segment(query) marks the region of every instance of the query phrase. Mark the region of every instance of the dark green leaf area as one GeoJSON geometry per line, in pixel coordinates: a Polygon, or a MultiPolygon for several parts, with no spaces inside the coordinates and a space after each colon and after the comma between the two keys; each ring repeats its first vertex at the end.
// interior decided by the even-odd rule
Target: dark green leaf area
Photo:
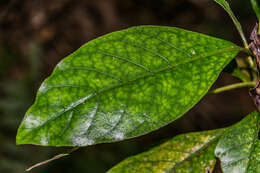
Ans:
{"type": "Polygon", "coordinates": [[[213,170],[216,161],[215,159],[214,152],[216,144],[216,141],[221,133],[222,135],[223,130],[217,130],[213,131],[200,132],[180,135],[148,151],[135,156],[130,157],[125,160],[114,167],[107,172],[112,173],[122,173],[120,172],[129,173],[141,173],[160,172],[189,173],[194,173],[209,172],[213,170]]]}
{"type": "Polygon", "coordinates": [[[260,146],[258,138],[259,124],[260,119],[258,112],[253,112],[237,124],[231,127],[220,139],[217,145],[215,152],[216,156],[221,159],[221,166],[224,173],[260,173],[260,146]]]}
{"type": "Polygon", "coordinates": [[[59,63],[50,77],[43,82],[37,94],[35,102],[28,111],[18,131],[17,144],[36,144],[50,146],[85,146],[105,142],[112,142],[134,137],[153,131],[173,121],[181,116],[196,104],[207,92],[222,70],[241,49],[230,42],[177,28],[150,26],[140,26],[109,34],[89,42],[59,63]]]}

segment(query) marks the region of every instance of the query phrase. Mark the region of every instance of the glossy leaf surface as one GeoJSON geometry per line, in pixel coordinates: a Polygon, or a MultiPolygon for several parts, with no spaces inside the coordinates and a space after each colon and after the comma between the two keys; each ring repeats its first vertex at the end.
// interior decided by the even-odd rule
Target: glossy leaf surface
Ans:
{"type": "Polygon", "coordinates": [[[27,112],[23,121],[19,128],[17,136],[17,144],[36,144],[50,146],[85,146],[105,142],[112,142],[134,137],[153,131],[167,124],[180,117],[197,103],[207,92],[222,70],[241,49],[230,42],[200,34],[172,27],[140,26],[109,34],[89,42],[60,62],[54,70],[50,77],[43,82],[37,94],[35,102],[27,112]]]}
{"type": "Polygon", "coordinates": [[[180,135],[146,152],[128,158],[111,169],[107,173],[148,173],[152,172],[161,173],[169,172],[180,173],[192,173],[211,172],[213,169],[216,161],[215,158],[214,153],[216,141],[221,133],[222,135],[223,130],[217,130],[213,131],[200,132],[180,135]]]}
{"type": "Polygon", "coordinates": [[[220,139],[217,145],[215,153],[217,157],[221,159],[221,166],[224,173],[260,173],[260,143],[258,139],[258,135],[260,118],[258,112],[253,112],[237,124],[231,127],[220,139]]]}

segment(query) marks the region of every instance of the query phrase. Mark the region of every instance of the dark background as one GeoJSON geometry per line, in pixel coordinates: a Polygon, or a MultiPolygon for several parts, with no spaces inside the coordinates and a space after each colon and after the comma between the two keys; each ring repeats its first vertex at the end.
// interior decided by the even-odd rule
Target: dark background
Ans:
{"type": "MultiPolygon", "coordinates": [[[[69,148],[44,147],[28,145],[16,146],[15,141],[16,131],[26,111],[33,101],[36,92],[43,79],[50,75],[57,62],[74,51],[86,42],[110,32],[138,25],[160,25],[175,26],[230,40],[242,46],[241,40],[231,20],[224,10],[212,0],[84,0],[26,0],[22,1],[16,0],[0,0],[0,7],[0,173],[20,173],[36,162],[42,161],[62,152],[69,148]]],[[[205,130],[225,127],[238,121],[255,109],[246,89],[238,89],[217,95],[208,95],[194,108],[178,120],[155,132],[138,138],[110,144],[101,144],[82,148],[66,158],[61,159],[35,169],[31,172],[40,173],[69,173],[73,172],[82,173],[104,172],[128,156],[144,151],[180,133],[205,130]]],[[[248,37],[255,24],[256,20],[249,1],[241,0],[232,0],[231,6],[242,25],[246,35],[248,37]]],[[[224,72],[213,87],[218,87],[240,81],[224,72]]]]}

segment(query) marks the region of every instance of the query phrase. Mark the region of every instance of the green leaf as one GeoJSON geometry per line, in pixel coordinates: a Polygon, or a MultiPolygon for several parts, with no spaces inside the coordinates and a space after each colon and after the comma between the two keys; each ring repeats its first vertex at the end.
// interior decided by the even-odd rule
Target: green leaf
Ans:
{"type": "Polygon", "coordinates": [[[260,19],[260,10],[257,0],[251,0],[251,3],[254,10],[258,19],[259,21],[260,19]]]}
{"type": "Polygon", "coordinates": [[[17,139],[17,144],[36,144],[50,146],[85,146],[105,142],[112,142],[134,137],[153,131],[177,119],[194,106],[207,92],[219,75],[222,69],[228,64],[241,48],[227,41],[172,27],[140,26],[109,34],[89,42],[59,63],[50,77],[43,82],[37,94],[35,102],[27,112],[23,121],[18,130],[17,139]]]}
{"type": "Polygon", "coordinates": [[[238,123],[228,128],[211,131],[193,133],[180,135],[148,151],[135,156],[130,157],[120,163],[107,172],[109,173],[130,172],[161,172],[190,173],[211,172],[213,169],[216,161],[214,155],[214,150],[216,155],[221,161],[222,170],[226,173],[260,173],[260,143],[258,137],[260,118],[258,112],[253,112],[241,121],[238,123]]]}
{"type": "Polygon", "coordinates": [[[225,0],[215,0],[215,2],[216,2],[223,7],[226,12],[228,13],[236,27],[241,37],[245,47],[248,48],[248,44],[245,36],[242,29],[241,25],[232,11],[227,1],[225,0]]]}
{"type": "Polygon", "coordinates": [[[260,173],[260,143],[258,139],[259,125],[260,120],[258,112],[253,112],[237,124],[231,127],[220,139],[218,143],[215,151],[215,155],[221,160],[221,166],[224,173],[260,173]]]}
{"type": "MultiPolygon", "coordinates": [[[[257,0],[251,0],[251,2],[253,9],[254,10],[256,15],[258,19],[258,24],[260,21],[260,10],[257,0]]],[[[260,34],[260,27],[258,27],[258,34],[260,34]]]]}
{"type": "Polygon", "coordinates": [[[186,134],[177,136],[170,140],[146,152],[128,158],[117,165],[107,172],[110,173],[122,173],[120,172],[129,173],[140,173],[163,172],[186,173],[193,173],[210,172],[213,170],[216,160],[214,154],[217,138],[222,134],[223,130],[216,130],[212,131],[199,132],[186,134]]]}

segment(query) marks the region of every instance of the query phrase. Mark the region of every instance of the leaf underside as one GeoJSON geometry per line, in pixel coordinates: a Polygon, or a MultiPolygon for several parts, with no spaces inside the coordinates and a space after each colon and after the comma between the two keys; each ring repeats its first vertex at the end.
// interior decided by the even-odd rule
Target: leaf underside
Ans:
{"type": "Polygon", "coordinates": [[[130,157],[125,160],[108,171],[108,173],[148,173],[152,172],[161,173],[169,172],[174,173],[194,173],[211,172],[214,168],[216,161],[214,154],[217,139],[223,132],[223,130],[215,130],[213,131],[197,132],[195,133],[185,134],[177,136],[170,140],[148,151],[135,156],[130,157]]]}
{"type": "Polygon", "coordinates": [[[204,35],[172,27],[139,26],[105,35],[84,45],[59,63],[51,75],[42,84],[37,94],[35,102],[27,112],[18,130],[17,139],[17,144],[33,144],[49,146],[85,146],[100,143],[117,141],[142,135],[157,129],[173,121],[181,116],[196,104],[207,92],[222,70],[241,49],[230,42],[204,35]]]}
{"type": "Polygon", "coordinates": [[[260,173],[260,142],[258,139],[259,125],[260,119],[259,114],[255,111],[249,115],[240,122],[229,129],[220,139],[216,148],[215,154],[219,158],[221,162],[221,166],[224,173],[260,173]]]}

